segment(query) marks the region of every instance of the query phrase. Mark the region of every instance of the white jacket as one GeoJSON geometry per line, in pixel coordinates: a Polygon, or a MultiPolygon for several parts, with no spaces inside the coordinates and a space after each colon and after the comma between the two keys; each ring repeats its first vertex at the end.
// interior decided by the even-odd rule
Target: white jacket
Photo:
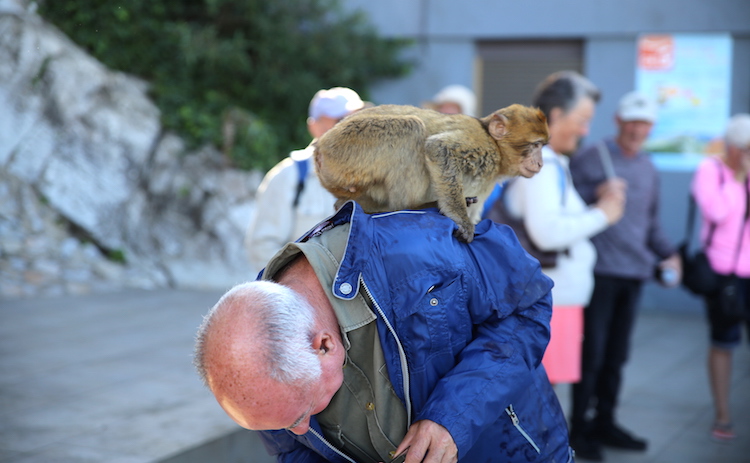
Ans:
{"type": "Polygon", "coordinates": [[[605,214],[600,209],[587,206],[575,189],[569,171],[569,158],[556,153],[546,145],[543,149],[544,166],[541,171],[532,178],[518,178],[507,186],[506,203],[509,213],[516,217],[523,217],[529,236],[541,250],[569,250],[569,254],[559,253],[556,267],[543,270],[555,283],[552,293],[554,305],[587,305],[594,287],[593,270],[596,260],[596,251],[589,238],[601,232],[608,226],[605,214]],[[565,175],[564,192],[565,197],[563,201],[560,175],[562,171],[565,175]]]}
{"type": "Polygon", "coordinates": [[[315,172],[314,163],[312,159],[313,149],[311,145],[304,149],[293,151],[288,158],[281,161],[266,174],[256,193],[256,207],[245,237],[245,247],[249,260],[255,271],[261,271],[273,255],[289,242],[294,241],[319,222],[335,212],[334,205],[336,198],[322,187],[315,172]],[[304,160],[308,162],[308,169],[303,188],[296,209],[293,205],[299,179],[299,171],[294,160],[304,160]]]}

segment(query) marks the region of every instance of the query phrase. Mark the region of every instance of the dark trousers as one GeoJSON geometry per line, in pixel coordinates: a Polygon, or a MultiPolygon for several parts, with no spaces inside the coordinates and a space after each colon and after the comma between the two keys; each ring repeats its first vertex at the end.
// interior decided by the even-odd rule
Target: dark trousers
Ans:
{"type": "Polygon", "coordinates": [[[642,280],[627,279],[604,276],[595,276],[595,285],[591,300],[584,312],[584,338],[582,348],[582,368],[581,381],[573,385],[572,396],[571,433],[587,434],[591,429],[591,425],[587,419],[589,408],[594,406],[596,411],[593,427],[606,427],[614,424],[614,415],[622,380],[622,369],[628,358],[630,345],[630,339],[643,284],[642,280]]]}
{"type": "MultiPolygon", "coordinates": [[[[745,320],[727,320],[721,310],[721,304],[719,292],[704,296],[710,329],[712,346],[724,349],[731,349],[737,346],[742,340],[742,325],[744,324],[747,330],[748,335],[750,335],[750,278],[740,278],[738,288],[740,292],[740,300],[744,302],[745,320]]],[[[730,282],[730,276],[720,275],[720,284],[722,288],[730,282]]]]}

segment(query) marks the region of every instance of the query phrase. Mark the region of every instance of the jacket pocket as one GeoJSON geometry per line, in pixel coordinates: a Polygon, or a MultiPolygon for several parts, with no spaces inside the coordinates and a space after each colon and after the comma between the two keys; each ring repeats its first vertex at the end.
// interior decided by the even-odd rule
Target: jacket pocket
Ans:
{"type": "Polygon", "coordinates": [[[466,342],[461,335],[471,330],[459,325],[466,324],[465,318],[466,309],[460,280],[456,278],[445,283],[430,285],[411,301],[397,301],[398,310],[395,317],[396,328],[409,358],[412,370],[421,371],[428,367],[433,368],[444,363],[449,368],[454,362],[454,356],[465,346],[466,342]]]}
{"type": "Polygon", "coordinates": [[[516,429],[531,446],[535,449],[538,454],[542,452],[539,447],[534,440],[523,427],[519,418],[515,412],[512,404],[505,409],[511,420],[513,425],[516,429]]]}

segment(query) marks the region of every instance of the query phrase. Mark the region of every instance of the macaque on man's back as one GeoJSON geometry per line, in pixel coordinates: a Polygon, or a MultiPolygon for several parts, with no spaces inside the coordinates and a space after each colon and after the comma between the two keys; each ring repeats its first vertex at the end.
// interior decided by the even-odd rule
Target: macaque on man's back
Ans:
{"type": "Polygon", "coordinates": [[[458,223],[457,236],[465,242],[473,241],[474,226],[481,218],[482,205],[496,183],[504,177],[520,176],[531,177],[542,168],[541,148],[550,139],[545,115],[538,109],[515,104],[481,118],[458,114],[442,114],[432,110],[403,105],[383,105],[361,110],[347,117],[316,141],[314,158],[321,184],[342,202],[353,198],[368,213],[416,208],[436,201],[441,212],[458,223]]]}

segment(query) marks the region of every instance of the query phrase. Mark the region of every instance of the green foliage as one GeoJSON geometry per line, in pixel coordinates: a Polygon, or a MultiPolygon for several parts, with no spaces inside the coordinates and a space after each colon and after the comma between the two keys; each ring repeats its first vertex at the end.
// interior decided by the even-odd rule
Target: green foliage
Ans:
{"type": "Polygon", "coordinates": [[[398,56],[409,41],[380,39],[361,13],[344,12],[338,0],[129,0],[123,3],[104,0],[43,0],[38,11],[108,67],[136,75],[150,82],[152,97],[161,110],[165,127],[177,131],[194,147],[207,143],[223,147],[236,166],[267,169],[293,149],[304,147],[310,141],[305,124],[309,101],[317,90],[334,86],[350,86],[367,99],[367,86],[377,79],[402,76],[412,67],[398,56]],[[224,136],[227,112],[235,109],[245,113],[244,123],[234,125],[244,131],[227,140],[224,136]]]}
{"type": "Polygon", "coordinates": [[[125,264],[127,261],[125,256],[125,252],[121,249],[114,249],[106,252],[106,256],[110,261],[121,264],[125,264]]]}

